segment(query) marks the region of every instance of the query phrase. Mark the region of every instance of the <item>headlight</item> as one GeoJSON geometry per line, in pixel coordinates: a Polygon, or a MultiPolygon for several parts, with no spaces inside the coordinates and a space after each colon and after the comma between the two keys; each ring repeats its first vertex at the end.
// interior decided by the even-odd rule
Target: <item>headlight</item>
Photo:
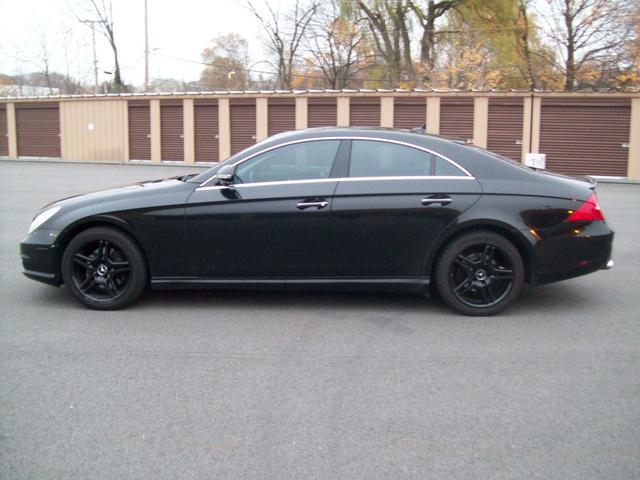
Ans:
{"type": "Polygon", "coordinates": [[[40,226],[56,214],[60,210],[60,206],[54,206],[42,212],[35,217],[31,224],[29,229],[29,233],[31,233],[40,226]]]}

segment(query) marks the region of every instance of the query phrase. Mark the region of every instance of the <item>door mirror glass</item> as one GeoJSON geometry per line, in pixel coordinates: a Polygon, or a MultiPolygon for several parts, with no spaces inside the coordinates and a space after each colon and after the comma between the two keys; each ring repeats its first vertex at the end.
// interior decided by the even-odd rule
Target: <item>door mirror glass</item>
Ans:
{"type": "Polygon", "coordinates": [[[225,165],[220,168],[216,174],[216,178],[218,183],[222,185],[230,185],[234,183],[235,171],[235,165],[225,165]]]}

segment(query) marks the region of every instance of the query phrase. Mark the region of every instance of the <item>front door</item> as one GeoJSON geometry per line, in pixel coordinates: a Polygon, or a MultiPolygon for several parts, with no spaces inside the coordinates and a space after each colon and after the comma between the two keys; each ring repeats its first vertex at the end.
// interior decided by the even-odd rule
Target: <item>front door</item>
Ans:
{"type": "Polygon", "coordinates": [[[236,169],[234,185],[228,186],[207,186],[197,189],[188,200],[186,207],[186,232],[192,276],[204,278],[316,278],[336,275],[329,239],[329,216],[337,181],[330,178],[332,167],[340,146],[340,140],[318,140],[285,145],[257,155],[239,164],[236,169]]]}

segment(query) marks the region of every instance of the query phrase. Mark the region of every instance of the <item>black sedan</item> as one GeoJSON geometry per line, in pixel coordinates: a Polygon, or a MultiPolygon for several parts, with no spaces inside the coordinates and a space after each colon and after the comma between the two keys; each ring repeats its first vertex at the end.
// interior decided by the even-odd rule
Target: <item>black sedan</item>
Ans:
{"type": "Polygon", "coordinates": [[[200,174],[153,181],[68,198],[46,206],[36,215],[21,248],[25,276],[53,285],[65,284],[75,297],[92,309],[117,309],[134,302],[149,283],[152,288],[262,288],[390,290],[427,294],[436,290],[447,304],[466,315],[489,315],[501,311],[517,297],[524,283],[539,284],[570,278],[610,267],[613,234],[599,207],[593,181],[533,170],[487,151],[452,140],[401,130],[364,128],[323,128],[279,134],[259,143],[200,174]]]}

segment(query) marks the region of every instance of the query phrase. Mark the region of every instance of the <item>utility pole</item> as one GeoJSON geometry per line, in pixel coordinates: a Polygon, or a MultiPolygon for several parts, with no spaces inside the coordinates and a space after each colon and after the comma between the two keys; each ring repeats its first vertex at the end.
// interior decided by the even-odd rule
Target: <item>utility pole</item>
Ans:
{"type": "Polygon", "coordinates": [[[93,47],[94,67],[94,94],[98,94],[98,67],[96,50],[95,29],[92,25],[91,31],[92,29],[92,43],[93,47]]]}
{"type": "Polygon", "coordinates": [[[145,68],[144,77],[144,91],[147,92],[149,85],[149,51],[148,28],[148,15],[147,0],[144,0],[144,19],[145,41],[145,61],[144,70],[145,68]]]}
{"type": "Polygon", "coordinates": [[[95,24],[101,22],[94,20],[79,20],[83,23],[87,25],[91,28],[92,34],[93,57],[94,69],[94,94],[98,94],[99,87],[98,86],[98,66],[96,49],[95,28],[95,24]]]}

